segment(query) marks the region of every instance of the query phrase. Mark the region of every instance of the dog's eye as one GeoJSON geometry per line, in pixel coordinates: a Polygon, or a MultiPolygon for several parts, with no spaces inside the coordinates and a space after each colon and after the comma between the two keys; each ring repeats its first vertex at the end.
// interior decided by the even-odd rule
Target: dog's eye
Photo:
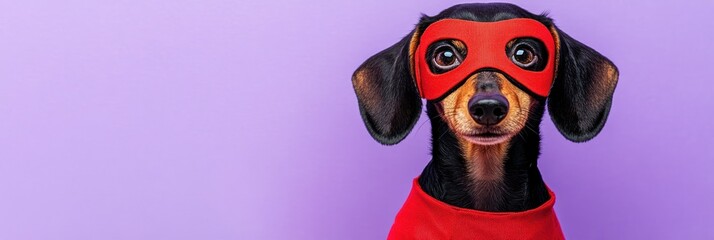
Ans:
{"type": "Polygon", "coordinates": [[[532,66],[539,60],[533,48],[527,44],[521,43],[514,47],[511,59],[514,63],[520,67],[524,68],[528,68],[532,66]]]}
{"type": "Polygon", "coordinates": [[[453,69],[461,63],[461,56],[452,46],[448,45],[444,45],[439,47],[434,51],[433,60],[434,66],[440,70],[444,71],[453,69]]]}
{"type": "Polygon", "coordinates": [[[540,40],[532,38],[518,38],[510,41],[506,47],[506,53],[507,55],[513,63],[523,69],[533,71],[542,71],[547,65],[549,56],[544,45],[540,40]]]}

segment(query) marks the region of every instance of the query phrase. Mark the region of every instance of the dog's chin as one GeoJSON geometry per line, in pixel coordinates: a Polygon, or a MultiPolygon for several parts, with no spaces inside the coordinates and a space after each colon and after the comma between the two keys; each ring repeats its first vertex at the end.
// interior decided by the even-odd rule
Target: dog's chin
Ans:
{"type": "Polygon", "coordinates": [[[495,145],[503,143],[511,139],[514,134],[501,134],[487,133],[482,134],[478,134],[466,135],[459,134],[462,138],[474,144],[487,146],[491,145],[495,145]]]}

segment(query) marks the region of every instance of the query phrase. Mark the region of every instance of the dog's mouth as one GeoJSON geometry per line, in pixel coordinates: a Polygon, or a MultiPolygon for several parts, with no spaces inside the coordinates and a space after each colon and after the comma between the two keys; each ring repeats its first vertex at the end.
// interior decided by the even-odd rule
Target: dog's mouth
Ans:
{"type": "Polygon", "coordinates": [[[471,134],[458,134],[463,138],[472,143],[480,145],[494,145],[502,143],[508,140],[514,135],[508,134],[492,132],[481,132],[483,133],[471,134]]]}

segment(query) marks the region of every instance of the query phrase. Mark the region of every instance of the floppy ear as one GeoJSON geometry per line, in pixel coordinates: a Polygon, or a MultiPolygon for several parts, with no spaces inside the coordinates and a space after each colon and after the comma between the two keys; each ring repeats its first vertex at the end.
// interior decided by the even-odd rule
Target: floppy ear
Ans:
{"type": "Polygon", "coordinates": [[[375,140],[385,145],[393,145],[404,139],[416,123],[420,115],[422,104],[411,70],[411,52],[415,45],[417,37],[414,31],[392,46],[367,59],[354,73],[352,77],[352,82],[358,99],[361,116],[369,132],[375,140]]]}
{"type": "Polygon", "coordinates": [[[557,28],[553,28],[558,47],[557,72],[548,100],[548,108],[551,118],[562,135],[574,142],[582,142],[590,140],[600,132],[604,125],[609,114],[613,93],[617,83],[619,74],[617,67],[608,59],[596,51],[572,38],[557,28]]]}

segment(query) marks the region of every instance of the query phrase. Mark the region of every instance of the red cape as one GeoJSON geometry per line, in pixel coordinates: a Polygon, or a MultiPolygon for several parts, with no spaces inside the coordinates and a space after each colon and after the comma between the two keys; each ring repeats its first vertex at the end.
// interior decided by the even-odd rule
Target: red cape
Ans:
{"type": "Polygon", "coordinates": [[[542,205],[534,209],[521,212],[487,212],[461,208],[449,205],[431,197],[422,190],[416,178],[414,180],[412,189],[404,205],[397,215],[388,237],[389,240],[404,239],[486,239],[490,240],[503,239],[536,239],[540,240],[559,239],[565,239],[553,208],[555,201],[555,194],[549,189],[550,199],[542,205]]]}

